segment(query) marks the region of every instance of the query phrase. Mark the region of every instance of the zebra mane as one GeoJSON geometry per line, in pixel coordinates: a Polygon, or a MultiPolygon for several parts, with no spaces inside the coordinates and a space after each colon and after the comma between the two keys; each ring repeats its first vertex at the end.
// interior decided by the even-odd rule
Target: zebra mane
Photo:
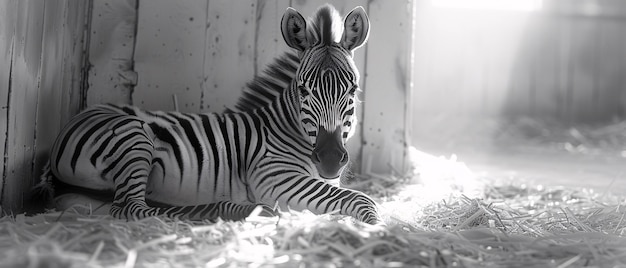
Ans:
{"type": "Polygon", "coordinates": [[[307,24],[307,37],[311,44],[317,44],[330,45],[338,42],[343,31],[343,22],[339,13],[331,4],[326,4],[321,6],[309,20],[307,24]]]}
{"type": "Polygon", "coordinates": [[[282,56],[278,57],[264,70],[263,74],[255,77],[247,86],[243,91],[243,93],[236,104],[235,109],[239,111],[251,111],[268,105],[274,101],[282,92],[288,88],[295,74],[300,62],[298,56],[290,52],[285,52],[282,56]]]}
{"type": "MultiPolygon", "coordinates": [[[[264,71],[262,75],[258,75],[247,85],[235,106],[235,110],[240,111],[251,111],[268,105],[274,101],[282,92],[288,88],[300,64],[300,59],[294,52],[286,52],[281,56],[276,58],[264,71]]],[[[343,22],[339,13],[332,5],[326,4],[318,9],[312,17],[308,20],[307,27],[307,38],[309,38],[311,44],[321,44],[328,45],[338,42],[343,30],[343,22]]],[[[232,112],[230,109],[226,112],[232,112]]]]}

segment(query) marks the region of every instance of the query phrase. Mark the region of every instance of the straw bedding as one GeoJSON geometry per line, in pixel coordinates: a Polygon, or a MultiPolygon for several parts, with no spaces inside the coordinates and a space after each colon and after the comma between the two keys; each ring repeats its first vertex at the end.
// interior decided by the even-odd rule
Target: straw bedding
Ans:
{"type": "Polygon", "coordinates": [[[554,188],[476,177],[466,178],[463,166],[451,159],[424,158],[416,174],[399,177],[356,176],[350,186],[366,190],[378,199],[387,226],[368,226],[346,217],[329,215],[318,216],[307,213],[284,213],[281,217],[267,218],[252,215],[246,222],[192,222],[156,217],[133,221],[118,220],[107,216],[81,215],[72,210],[50,212],[34,216],[7,216],[0,219],[0,266],[5,267],[327,267],[611,267],[626,266],[626,218],[625,197],[583,189],[554,188]],[[428,166],[442,168],[442,162],[447,171],[458,170],[453,174],[429,171],[428,166]]]}

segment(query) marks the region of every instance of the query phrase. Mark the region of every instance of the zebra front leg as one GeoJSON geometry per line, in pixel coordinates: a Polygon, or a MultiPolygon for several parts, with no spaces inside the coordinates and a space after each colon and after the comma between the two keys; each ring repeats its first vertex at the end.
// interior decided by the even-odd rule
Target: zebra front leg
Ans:
{"type": "Polygon", "coordinates": [[[209,220],[214,221],[220,218],[224,220],[235,221],[239,221],[244,219],[250,215],[257,207],[261,206],[262,210],[259,216],[265,216],[269,217],[277,215],[271,207],[264,205],[249,204],[245,205],[237,204],[227,201],[223,201],[221,202],[192,206],[184,206],[164,207],[160,208],[158,213],[173,218],[196,220],[209,220]]]}
{"type": "Polygon", "coordinates": [[[208,204],[189,206],[180,206],[150,207],[145,201],[138,199],[131,199],[123,205],[114,205],[111,213],[119,218],[124,218],[134,220],[152,216],[163,215],[172,218],[194,220],[206,220],[215,221],[219,218],[229,221],[239,221],[245,219],[259,206],[263,207],[260,216],[275,216],[276,214],[271,207],[265,205],[254,205],[256,204],[241,205],[226,201],[208,204]]]}
{"type": "Polygon", "coordinates": [[[273,204],[277,202],[281,208],[287,208],[301,211],[306,209],[316,214],[324,214],[339,211],[340,214],[354,217],[363,222],[371,224],[384,224],[379,214],[376,203],[368,196],[358,191],[333,186],[321,180],[309,177],[304,178],[287,178],[283,183],[279,183],[271,186],[265,187],[265,191],[261,195],[264,204],[273,204]]]}

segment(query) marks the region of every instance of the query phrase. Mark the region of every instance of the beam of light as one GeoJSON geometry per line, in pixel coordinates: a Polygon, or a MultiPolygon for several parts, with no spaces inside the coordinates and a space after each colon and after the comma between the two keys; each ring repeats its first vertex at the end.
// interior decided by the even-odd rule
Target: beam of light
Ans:
{"type": "Polygon", "coordinates": [[[415,224],[420,225],[414,221],[422,215],[424,208],[435,203],[448,202],[452,198],[461,194],[471,198],[476,198],[481,196],[485,187],[486,181],[480,178],[467,167],[465,163],[458,161],[455,155],[449,157],[437,156],[419,150],[411,146],[408,153],[408,159],[416,174],[410,184],[403,186],[402,190],[395,194],[393,198],[382,203],[381,207],[384,215],[389,215],[392,219],[397,220],[401,223],[415,224]]]}
{"type": "Polygon", "coordinates": [[[448,158],[443,156],[438,157],[419,150],[414,147],[409,147],[409,158],[413,167],[415,167],[418,174],[420,183],[427,191],[424,198],[433,201],[445,198],[454,193],[462,193],[469,196],[478,195],[484,186],[484,182],[477,179],[477,176],[467,167],[465,163],[458,161],[456,155],[452,155],[448,158]]]}
{"type": "Polygon", "coordinates": [[[447,8],[474,9],[481,10],[497,10],[520,11],[534,11],[542,9],[542,0],[429,0],[432,7],[447,8]]]}

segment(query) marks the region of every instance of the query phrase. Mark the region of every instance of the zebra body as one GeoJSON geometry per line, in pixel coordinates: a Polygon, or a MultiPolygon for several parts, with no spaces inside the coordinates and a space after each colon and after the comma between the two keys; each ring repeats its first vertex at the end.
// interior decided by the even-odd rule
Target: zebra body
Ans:
{"type": "Polygon", "coordinates": [[[257,135],[256,128],[260,126],[246,114],[192,114],[172,112],[159,112],[145,111],[133,106],[99,105],[86,110],[68,124],[60,136],[65,138],[56,143],[52,151],[51,167],[54,175],[69,184],[98,190],[114,192],[115,188],[114,180],[128,161],[150,161],[150,170],[146,187],[146,198],[155,202],[176,205],[191,205],[212,203],[220,201],[230,201],[240,204],[254,204],[255,200],[249,195],[232,194],[250,192],[244,179],[248,177],[246,167],[255,166],[264,152],[259,151],[254,159],[249,157],[256,153],[237,149],[243,147],[261,150],[263,137],[257,135]],[[144,151],[151,157],[137,155],[129,159],[123,157],[133,150],[144,151]],[[80,140],[85,137],[94,137],[87,142],[80,140]],[[235,155],[240,159],[227,159],[235,155]]]}
{"type": "Polygon", "coordinates": [[[131,106],[100,105],[88,109],[73,118],[60,134],[51,152],[49,175],[43,180],[42,185],[50,185],[51,180],[58,185],[54,189],[58,201],[71,191],[63,191],[63,187],[110,194],[111,214],[118,217],[135,218],[161,214],[196,219],[242,219],[258,205],[263,205],[268,214],[277,206],[283,209],[309,210],[315,213],[338,212],[371,223],[380,223],[374,201],[363,193],[338,187],[338,180],[349,158],[344,144],[353,133],[356,120],[354,113],[359,76],[352,60],[352,51],[366,41],[369,23],[363,9],[359,7],[346,16],[344,33],[339,41],[334,29],[338,14],[331,6],[320,8],[308,25],[298,12],[289,8],[283,17],[282,30],[287,44],[298,51],[298,57],[288,54],[270,67],[266,77],[256,77],[237,105],[238,111],[221,114],[200,114],[144,111],[131,106]]]}

